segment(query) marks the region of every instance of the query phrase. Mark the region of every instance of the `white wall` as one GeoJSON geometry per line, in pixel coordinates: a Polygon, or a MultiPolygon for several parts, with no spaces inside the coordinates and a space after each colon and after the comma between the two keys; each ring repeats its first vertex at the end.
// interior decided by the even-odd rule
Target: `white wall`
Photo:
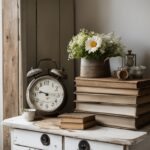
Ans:
{"type": "MultiPolygon", "coordinates": [[[[150,0],[76,0],[76,29],[78,32],[80,28],[85,28],[99,32],[105,32],[105,33],[113,31],[120,35],[122,37],[123,41],[127,47],[126,49],[133,49],[134,52],[137,53],[138,64],[142,64],[148,66],[146,67],[150,68],[150,60],[149,62],[150,56],[150,0]]],[[[150,69],[148,70],[147,71],[147,75],[150,75],[150,69]]]]}
{"type": "Polygon", "coordinates": [[[3,72],[2,74],[3,67],[1,66],[3,66],[2,55],[2,0],[0,0],[0,150],[2,150],[3,149],[2,144],[2,138],[3,140],[2,135],[2,128],[1,121],[3,120],[3,116],[2,111],[3,113],[3,106],[2,108],[3,104],[3,89],[2,91],[3,87],[2,89],[3,82],[2,84],[3,79],[2,81],[2,76],[3,72]]]}

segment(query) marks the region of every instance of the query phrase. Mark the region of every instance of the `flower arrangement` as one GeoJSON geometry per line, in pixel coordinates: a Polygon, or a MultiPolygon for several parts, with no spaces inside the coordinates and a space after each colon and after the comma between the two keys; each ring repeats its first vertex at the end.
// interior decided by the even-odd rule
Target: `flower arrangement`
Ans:
{"type": "Polygon", "coordinates": [[[86,30],[87,29],[82,29],[77,35],[73,37],[71,41],[69,43],[67,50],[69,54],[68,59],[84,58],[99,59],[105,59],[110,57],[121,56],[123,53],[124,46],[123,45],[121,42],[121,38],[116,35],[114,34],[116,33],[101,34],[86,30]]]}

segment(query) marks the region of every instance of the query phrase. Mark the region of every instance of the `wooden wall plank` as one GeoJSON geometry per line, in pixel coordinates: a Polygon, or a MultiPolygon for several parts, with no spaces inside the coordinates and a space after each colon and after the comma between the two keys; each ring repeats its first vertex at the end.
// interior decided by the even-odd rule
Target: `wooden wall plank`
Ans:
{"type": "Polygon", "coordinates": [[[18,87],[19,91],[19,114],[22,114],[24,105],[23,106],[23,101],[24,97],[22,96],[24,95],[23,88],[24,90],[23,85],[24,82],[23,77],[24,72],[23,65],[23,59],[24,61],[23,57],[24,51],[22,49],[22,36],[21,31],[22,29],[21,24],[21,20],[22,16],[21,18],[22,12],[21,14],[22,7],[21,9],[22,3],[22,1],[18,0],[18,14],[19,12],[18,16],[19,20],[18,19],[19,27],[19,32],[18,30],[19,34],[19,46],[18,44],[19,48],[19,89],[18,87]]]}
{"type": "Polygon", "coordinates": [[[26,72],[30,70],[32,66],[33,67],[36,67],[36,51],[37,47],[35,46],[37,46],[36,39],[37,34],[36,31],[37,30],[36,27],[36,21],[37,23],[36,16],[36,0],[23,0],[25,4],[24,6],[23,4],[24,10],[23,9],[24,16],[21,18],[25,21],[22,24],[23,27],[24,25],[24,30],[22,32],[22,39],[24,42],[23,51],[27,52],[26,53],[26,72]]]}
{"type": "Polygon", "coordinates": [[[74,34],[74,0],[60,0],[60,60],[61,68],[62,66],[65,70],[68,76],[67,80],[65,81],[65,85],[67,89],[67,103],[66,107],[64,111],[71,112],[72,112],[74,108],[73,104],[74,96],[73,94],[74,90],[74,62],[75,61],[71,60],[68,61],[68,59],[67,46],[70,40],[74,34]]]}
{"type": "Polygon", "coordinates": [[[59,0],[37,0],[37,61],[44,58],[50,58],[54,59],[59,65],[59,0]]]}
{"type": "Polygon", "coordinates": [[[26,88],[28,83],[26,76],[27,72],[32,68],[30,67],[36,67],[36,27],[36,0],[17,0],[21,2],[20,3],[19,10],[20,8],[20,18],[19,22],[20,26],[20,30],[19,34],[20,34],[19,57],[19,97],[19,111],[21,115],[23,109],[27,107],[26,96],[26,88]]]}
{"type": "MultiPolygon", "coordinates": [[[[3,25],[4,23],[3,30],[3,62],[4,72],[3,70],[4,76],[4,99],[3,106],[4,113],[3,111],[4,119],[5,119],[9,117],[17,116],[18,114],[18,96],[19,98],[18,91],[18,69],[19,71],[18,64],[19,51],[18,47],[19,43],[18,42],[18,10],[17,5],[18,7],[17,0],[3,0],[3,25]]],[[[8,150],[9,149],[10,149],[9,137],[9,133],[7,128],[4,128],[4,149],[8,150]]]]}

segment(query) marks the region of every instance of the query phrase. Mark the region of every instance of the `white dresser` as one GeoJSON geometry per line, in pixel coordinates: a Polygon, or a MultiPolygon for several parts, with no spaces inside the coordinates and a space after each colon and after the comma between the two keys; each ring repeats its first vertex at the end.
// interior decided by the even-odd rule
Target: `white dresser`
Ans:
{"type": "Polygon", "coordinates": [[[55,118],[50,118],[39,121],[28,122],[22,119],[22,117],[16,117],[4,120],[3,124],[9,127],[10,128],[11,138],[11,149],[14,150],[150,150],[150,134],[148,133],[150,130],[150,126],[146,127],[143,131],[135,131],[118,129],[98,126],[85,130],[64,130],[59,128],[59,123],[60,123],[59,119],[55,118]]]}

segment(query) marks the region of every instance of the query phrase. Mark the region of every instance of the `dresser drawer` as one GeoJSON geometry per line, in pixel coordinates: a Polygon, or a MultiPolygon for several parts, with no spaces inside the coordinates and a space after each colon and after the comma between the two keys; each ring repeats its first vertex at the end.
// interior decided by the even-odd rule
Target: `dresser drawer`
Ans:
{"type": "Polygon", "coordinates": [[[82,149],[91,150],[124,150],[123,146],[119,145],[111,144],[102,142],[98,142],[87,140],[77,139],[73,138],[65,137],[65,150],[84,150],[82,149]]]}
{"type": "Polygon", "coordinates": [[[51,150],[62,150],[62,137],[60,136],[49,134],[42,133],[38,132],[29,131],[25,130],[13,129],[12,132],[12,143],[13,145],[17,145],[21,146],[34,148],[38,149],[51,150]]]}
{"type": "Polygon", "coordinates": [[[38,149],[32,148],[20,146],[14,145],[12,146],[12,150],[40,150],[38,149]]]}

